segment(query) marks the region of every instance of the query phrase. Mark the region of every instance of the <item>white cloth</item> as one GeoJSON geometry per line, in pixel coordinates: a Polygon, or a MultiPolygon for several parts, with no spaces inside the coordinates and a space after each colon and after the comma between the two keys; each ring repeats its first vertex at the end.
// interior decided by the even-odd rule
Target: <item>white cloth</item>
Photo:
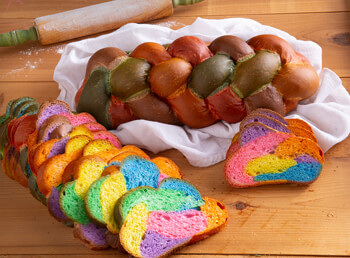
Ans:
{"type": "MultiPolygon", "coordinates": [[[[113,46],[128,51],[133,49],[141,43],[151,41],[163,44],[170,43],[179,37],[186,35],[193,35],[207,42],[213,41],[216,37],[227,34],[237,36],[245,40],[260,34],[274,34],[287,40],[295,50],[306,56],[316,70],[320,77],[320,86],[318,92],[309,99],[302,102],[295,111],[291,112],[287,117],[297,117],[305,120],[311,125],[322,149],[325,152],[334,145],[348,137],[350,130],[350,98],[339,77],[333,72],[326,68],[322,68],[322,48],[314,42],[298,40],[285,32],[272,27],[263,25],[253,20],[240,18],[234,18],[218,20],[210,20],[198,18],[193,24],[177,30],[155,25],[141,24],[128,24],[109,34],[68,44],[65,48],[54,73],[54,80],[58,82],[61,92],[58,98],[68,103],[74,110],[74,96],[82,82],[89,57],[100,48],[113,46]]],[[[185,126],[181,127],[142,120],[138,120],[120,125],[117,129],[112,131],[117,135],[123,144],[132,144],[149,150],[155,153],[173,148],[179,150],[193,166],[203,167],[212,165],[225,159],[225,155],[233,136],[238,130],[238,123],[234,124],[219,122],[211,126],[200,129],[192,129],[185,126]]]]}

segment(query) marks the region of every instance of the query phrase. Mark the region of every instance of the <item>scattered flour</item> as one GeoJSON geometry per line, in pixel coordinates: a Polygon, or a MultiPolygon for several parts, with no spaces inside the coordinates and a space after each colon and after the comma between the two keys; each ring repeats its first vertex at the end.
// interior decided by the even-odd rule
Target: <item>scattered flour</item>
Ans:
{"type": "MultiPolygon", "coordinates": [[[[61,55],[63,52],[65,45],[66,44],[60,44],[62,45],[52,46],[39,46],[41,47],[34,46],[24,50],[19,51],[19,55],[20,54],[18,59],[22,61],[18,63],[23,63],[22,59],[23,60],[26,60],[30,55],[33,60],[33,56],[38,57],[42,54],[48,53],[52,53],[61,55]]],[[[0,75],[0,79],[4,79],[17,73],[22,72],[25,70],[35,69],[43,62],[42,58],[38,58],[37,60],[33,61],[26,61],[24,65],[21,67],[10,71],[6,74],[2,75],[0,75]]],[[[29,77],[25,74],[25,78],[29,77]]]]}
{"type": "Polygon", "coordinates": [[[34,46],[25,50],[22,50],[18,52],[22,55],[32,56],[31,55],[39,56],[38,55],[43,52],[53,53],[51,52],[58,54],[62,54],[64,49],[65,45],[60,45],[56,46],[44,46],[40,48],[34,46]]]}
{"type": "MultiPolygon", "coordinates": [[[[32,61],[27,61],[24,65],[23,67],[16,69],[12,70],[6,74],[5,75],[2,79],[5,79],[6,77],[17,73],[26,70],[34,69],[38,67],[38,65],[42,63],[42,58],[41,58],[36,61],[30,62],[32,61]]],[[[28,75],[25,75],[25,77],[28,77],[28,75]]]]}

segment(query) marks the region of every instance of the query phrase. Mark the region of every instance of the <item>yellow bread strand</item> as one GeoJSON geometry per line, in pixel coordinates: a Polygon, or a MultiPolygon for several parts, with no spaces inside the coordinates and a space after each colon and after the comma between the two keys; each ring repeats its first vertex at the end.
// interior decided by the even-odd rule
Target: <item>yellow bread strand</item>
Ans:
{"type": "Polygon", "coordinates": [[[97,139],[89,142],[84,148],[83,152],[83,156],[93,155],[97,153],[102,151],[106,151],[112,149],[116,149],[116,148],[110,141],[103,139],[97,139]]]}
{"type": "Polygon", "coordinates": [[[260,174],[271,173],[280,173],[297,164],[296,160],[285,158],[280,158],[275,155],[271,154],[267,154],[269,155],[262,156],[252,160],[248,163],[245,169],[245,173],[250,176],[254,177],[260,174]]]}
{"type": "Polygon", "coordinates": [[[122,245],[127,252],[137,257],[141,257],[140,248],[142,240],[147,228],[147,222],[149,214],[146,205],[143,202],[135,206],[128,214],[124,223],[120,231],[119,236],[122,245]]]}
{"type": "Polygon", "coordinates": [[[79,135],[84,135],[89,136],[92,140],[93,136],[91,132],[88,128],[83,125],[79,125],[75,127],[74,127],[71,133],[70,132],[70,137],[73,137],[79,135]]]}
{"type": "Polygon", "coordinates": [[[104,168],[107,164],[106,162],[99,158],[94,156],[86,156],[88,157],[83,157],[79,160],[77,165],[75,169],[77,169],[77,180],[75,186],[75,192],[80,198],[84,199],[85,196],[91,184],[100,177],[104,169],[104,168]]]}
{"type": "Polygon", "coordinates": [[[116,173],[112,174],[109,178],[105,180],[101,186],[100,195],[100,201],[102,210],[103,220],[107,225],[108,230],[114,233],[118,233],[119,229],[115,221],[114,216],[114,208],[115,204],[120,197],[127,191],[126,186],[125,180],[122,173],[116,173]]]}
{"type": "Polygon", "coordinates": [[[93,139],[86,135],[77,135],[75,136],[74,136],[68,140],[65,146],[65,152],[66,154],[70,154],[75,152],[78,151],[82,151],[85,146],[93,139]]]}

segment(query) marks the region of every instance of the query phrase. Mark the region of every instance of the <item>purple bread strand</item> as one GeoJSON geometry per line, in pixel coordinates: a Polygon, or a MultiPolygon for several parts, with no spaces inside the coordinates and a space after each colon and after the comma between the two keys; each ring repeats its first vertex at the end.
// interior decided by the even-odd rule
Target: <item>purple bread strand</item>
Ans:
{"type": "Polygon", "coordinates": [[[48,158],[52,157],[56,155],[65,153],[65,146],[68,140],[69,140],[69,136],[67,136],[54,143],[53,147],[52,147],[48,156],[48,158]]]}
{"type": "Polygon", "coordinates": [[[267,133],[272,131],[272,130],[260,124],[255,124],[257,125],[246,127],[248,128],[244,128],[244,130],[240,132],[240,140],[241,146],[243,146],[253,140],[259,137],[267,134],[267,133]]]}
{"type": "Polygon", "coordinates": [[[84,236],[88,241],[92,242],[97,245],[107,245],[106,238],[105,239],[106,229],[98,226],[93,223],[90,223],[86,225],[80,225],[81,231],[84,236]]]}
{"type": "Polygon", "coordinates": [[[58,104],[51,104],[50,106],[46,108],[43,112],[40,113],[40,117],[38,117],[38,123],[37,121],[38,128],[36,129],[39,129],[44,121],[53,115],[59,114],[62,113],[71,113],[70,110],[65,107],[58,104]]]}
{"type": "Polygon", "coordinates": [[[317,160],[310,156],[306,154],[299,156],[294,160],[298,163],[320,163],[317,160]]]}
{"type": "Polygon", "coordinates": [[[164,254],[180,245],[185,243],[189,241],[191,237],[179,239],[172,239],[153,231],[149,230],[147,230],[141,243],[140,248],[140,252],[143,257],[158,257],[164,255],[164,254]]]}
{"type": "Polygon", "coordinates": [[[67,220],[69,220],[68,219],[62,211],[60,206],[59,203],[59,198],[60,192],[54,187],[52,187],[52,190],[50,195],[48,199],[48,206],[52,215],[53,216],[60,221],[67,220]]]}
{"type": "Polygon", "coordinates": [[[269,117],[277,120],[282,123],[286,125],[288,125],[288,122],[284,119],[275,114],[275,112],[274,111],[266,110],[255,110],[252,112],[252,116],[254,114],[262,114],[269,117]]]}
{"type": "Polygon", "coordinates": [[[290,131],[286,126],[267,117],[266,118],[261,116],[260,117],[256,117],[252,116],[252,117],[246,120],[245,121],[246,125],[247,124],[254,122],[259,122],[264,124],[272,128],[281,132],[288,133],[290,133],[290,131]]]}

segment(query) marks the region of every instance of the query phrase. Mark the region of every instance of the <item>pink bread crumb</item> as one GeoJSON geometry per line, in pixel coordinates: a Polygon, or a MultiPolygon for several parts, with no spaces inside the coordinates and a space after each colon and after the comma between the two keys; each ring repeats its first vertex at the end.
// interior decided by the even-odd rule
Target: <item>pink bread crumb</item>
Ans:
{"type": "Polygon", "coordinates": [[[159,175],[158,182],[158,187],[160,183],[163,179],[170,177],[168,175],[160,173],[159,175]]]}
{"type": "Polygon", "coordinates": [[[96,122],[91,122],[83,124],[86,128],[87,127],[91,132],[100,131],[106,131],[107,129],[102,125],[96,122]]]}
{"type": "Polygon", "coordinates": [[[238,187],[243,187],[259,185],[257,184],[259,183],[254,181],[252,176],[248,176],[245,172],[245,168],[248,163],[249,162],[254,159],[270,153],[270,152],[275,150],[276,146],[292,135],[276,132],[268,132],[267,134],[259,137],[248,143],[243,146],[237,151],[226,161],[225,168],[225,176],[228,182],[233,186],[238,187]]]}
{"type": "Polygon", "coordinates": [[[96,131],[91,133],[93,133],[93,138],[96,139],[105,139],[110,141],[115,147],[119,148],[123,147],[122,146],[118,138],[112,133],[108,131],[96,131]]]}
{"type": "Polygon", "coordinates": [[[148,225],[147,229],[154,231],[167,237],[174,239],[190,237],[202,231],[207,227],[208,223],[207,218],[201,211],[193,210],[186,210],[179,212],[175,212],[155,211],[150,213],[147,224],[148,225]]]}
{"type": "Polygon", "coordinates": [[[76,115],[74,115],[66,113],[60,113],[60,115],[66,116],[70,121],[73,126],[75,126],[83,124],[96,122],[95,118],[89,114],[84,112],[76,115]]]}

